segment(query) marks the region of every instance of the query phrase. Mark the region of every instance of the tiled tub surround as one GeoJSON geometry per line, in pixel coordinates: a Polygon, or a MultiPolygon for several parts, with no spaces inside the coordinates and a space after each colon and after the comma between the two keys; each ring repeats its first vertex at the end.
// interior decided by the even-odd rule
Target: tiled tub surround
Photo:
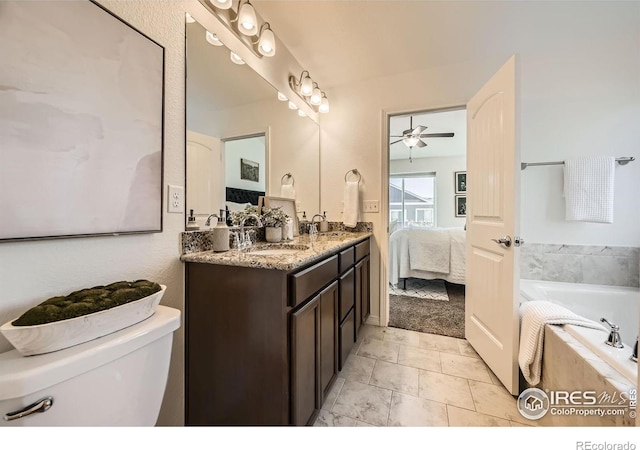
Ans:
{"type": "MultiPolygon", "coordinates": [[[[597,396],[605,392],[617,401],[621,399],[621,394],[627,399],[631,389],[637,388],[590,350],[579,342],[562,326],[546,325],[543,358],[542,383],[538,387],[545,390],[588,391],[595,391],[597,396]]],[[[635,422],[628,413],[624,415],[600,416],[583,416],[575,414],[567,415],[552,415],[549,411],[538,423],[543,426],[633,426],[635,422]]]]}
{"type": "MultiPolygon", "coordinates": [[[[268,248],[289,247],[299,247],[305,248],[293,254],[275,255],[257,255],[249,251],[230,250],[226,252],[215,252],[208,250],[185,253],[180,257],[183,262],[191,262],[271,269],[282,270],[291,270],[303,266],[330,254],[341,248],[349,246],[367,237],[373,236],[370,231],[355,232],[333,231],[311,236],[307,234],[296,237],[290,241],[284,241],[278,244],[268,244],[268,248]]],[[[258,242],[254,246],[254,250],[259,249],[267,244],[258,242]]],[[[206,231],[194,233],[209,233],[206,231]]],[[[183,243],[184,235],[189,233],[183,233],[183,243]]]]}
{"type": "Polygon", "coordinates": [[[527,279],[557,281],[579,283],[624,286],[639,287],[639,272],[640,248],[634,247],[589,246],[575,245],[566,245],[527,243],[521,249],[521,278],[527,279]]]}

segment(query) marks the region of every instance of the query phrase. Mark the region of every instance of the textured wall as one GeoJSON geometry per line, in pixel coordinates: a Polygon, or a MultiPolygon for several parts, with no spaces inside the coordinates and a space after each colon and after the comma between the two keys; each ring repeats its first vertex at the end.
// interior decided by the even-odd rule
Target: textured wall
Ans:
{"type": "MultiPolygon", "coordinates": [[[[183,266],[179,259],[179,233],[184,230],[184,214],[167,214],[165,206],[163,213],[163,233],[152,234],[52,240],[6,243],[0,243],[0,284],[3,299],[0,303],[0,323],[4,323],[47,297],[70,292],[79,288],[125,279],[148,278],[169,286],[162,301],[164,305],[183,309],[183,266]]],[[[134,2],[99,1],[108,9],[165,47],[165,119],[164,150],[164,197],[162,205],[166,205],[166,184],[184,185],[184,8],[181,2],[138,1],[134,2]]],[[[183,333],[181,327],[175,334],[170,376],[159,424],[183,424],[183,333]]],[[[0,337],[0,353],[12,349],[5,339],[0,337]]],[[[39,219],[46,222],[47,216],[39,219]]]]}

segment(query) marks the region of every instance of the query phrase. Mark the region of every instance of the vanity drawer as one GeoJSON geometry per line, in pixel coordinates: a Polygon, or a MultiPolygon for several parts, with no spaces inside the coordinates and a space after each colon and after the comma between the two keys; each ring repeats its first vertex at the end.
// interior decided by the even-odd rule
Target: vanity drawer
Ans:
{"type": "Polygon", "coordinates": [[[340,326],[339,331],[339,371],[343,368],[347,358],[355,342],[355,319],[354,312],[352,309],[348,316],[340,326]]]}
{"type": "Polygon", "coordinates": [[[289,306],[294,307],[303,302],[323,287],[335,279],[338,275],[338,255],[333,256],[314,265],[306,269],[296,273],[290,276],[290,291],[289,306]]]}
{"type": "Polygon", "coordinates": [[[355,245],[355,261],[359,261],[363,258],[370,253],[370,241],[371,240],[367,239],[366,240],[362,242],[355,245]]]}
{"type": "Polygon", "coordinates": [[[343,273],[355,263],[355,247],[350,247],[344,250],[339,253],[339,273],[343,273]]]}

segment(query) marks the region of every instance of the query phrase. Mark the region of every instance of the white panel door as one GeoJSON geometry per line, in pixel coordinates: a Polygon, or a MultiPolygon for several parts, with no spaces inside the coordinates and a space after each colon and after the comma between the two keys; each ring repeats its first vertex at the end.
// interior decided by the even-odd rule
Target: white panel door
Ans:
{"type": "Polygon", "coordinates": [[[482,88],[467,105],[468,142],[467,147],[467,244],[465,327],[466,338],[509,391],[514,395],[518,393],[519,296],[519,252],[512,241],[519,232],[519,148],[517,144],[517,124],[516,60],[514,55],[482,88]],[[510,246],[494,241],[502,238],[511,240],[510,246]]]}
{"type": "Polygon", "coordinates": [[[187,192],[187,216],[192,208],[195,215],[208,215],[212,213],[218,213],[220,209],[224,209],[224,193],[225,183],[221,141],[214,137],[187,130],[187,192]]]}

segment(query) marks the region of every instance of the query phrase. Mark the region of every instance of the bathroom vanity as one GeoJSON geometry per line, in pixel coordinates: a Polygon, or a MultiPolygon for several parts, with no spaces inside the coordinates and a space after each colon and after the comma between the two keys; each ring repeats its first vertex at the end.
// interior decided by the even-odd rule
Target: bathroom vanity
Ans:
{"type": "Polygon", "coordinates": [[[313,423],[321,406],[356,340],[358,331],[370,313],[369,274],[370,232],[331,232],[313,237],[303,235],[286,245],[280,244],[256,246],[253,251],[217,253],[209,251],[186,254],[181,258],[186,264],[185,338],[186,342],[186,411],[185,424],[190,425],[304,425],[313,423]]]}

